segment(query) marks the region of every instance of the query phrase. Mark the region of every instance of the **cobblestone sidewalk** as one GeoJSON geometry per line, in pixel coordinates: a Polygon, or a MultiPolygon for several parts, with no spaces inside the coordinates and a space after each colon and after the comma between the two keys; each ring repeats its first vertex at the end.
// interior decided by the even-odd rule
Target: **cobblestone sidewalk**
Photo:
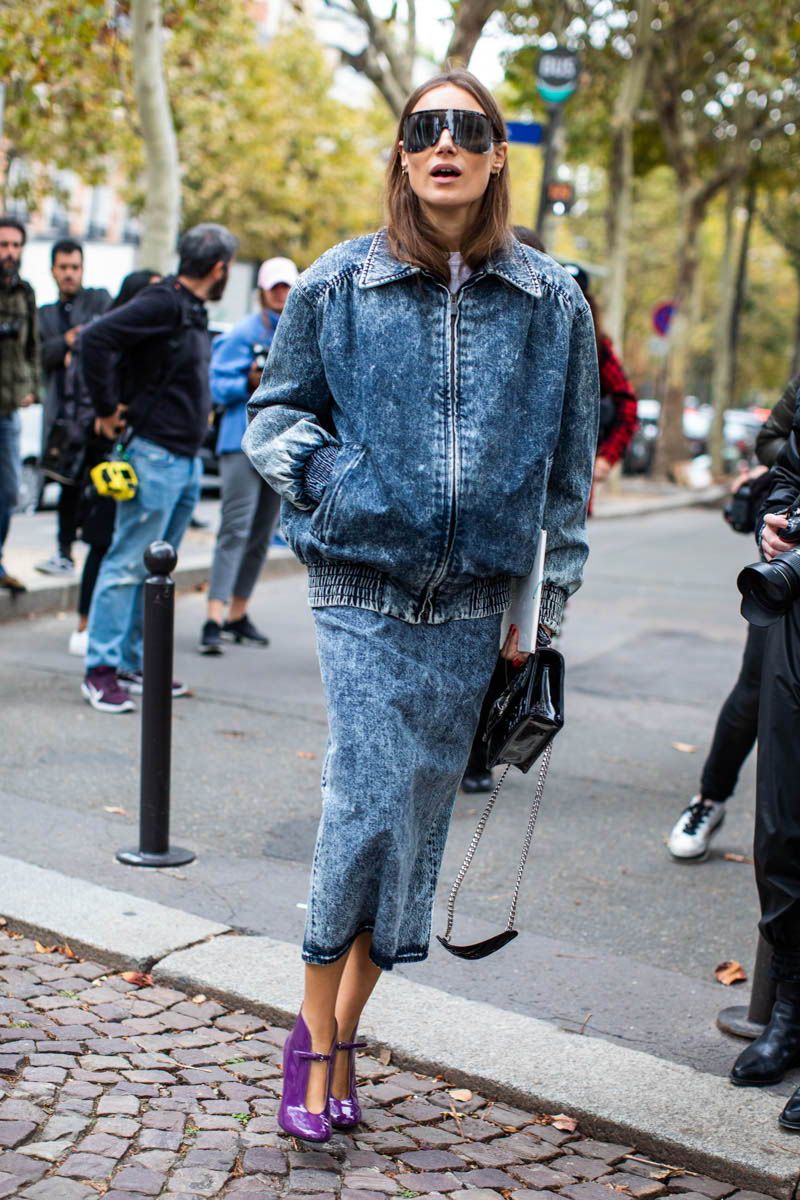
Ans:
{"type": "Polygon", "coordinates": [[[643,1200],[673,1194],[677,1200],[766,1200],[758,1194],[646,1160],[632,1148],[584,1138],[577,1129],[559,1129],[551,1117],[517,1111],[439,1079],[411,1074],[367,1055],[358,1058],[366,1120],[354,1137],[338,1135],[321,1150],[310,1149],[279,1132],[275,1118],[280,1085],[281,1047],[287,1033],[244,1011],[231,1011],[201,995],[191,997],[131,973],[116,973],[8,931],[0,931],[0,1196],[40,1200],[145,1200],[160,1196],[186,1200],[210,1197],[377,1200],[393,1197],[434,1199],[456,1193],[459,1200],[547,1200],[558,1195],[568,1200],[643,1200]]]}

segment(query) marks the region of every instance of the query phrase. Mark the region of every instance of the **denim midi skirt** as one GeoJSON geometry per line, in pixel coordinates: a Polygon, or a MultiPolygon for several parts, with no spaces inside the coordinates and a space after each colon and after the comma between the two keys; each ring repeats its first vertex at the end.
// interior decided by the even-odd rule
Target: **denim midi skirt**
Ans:
{"type": "Polygon", "coordinates": [[[372,930],[371,960],[386,971],[397,963],[423,960],[428,954],[433,900],[455,796],[467,762],[482,703],[498,653],[501,615],[432,624],[413,624],[369,610],[349,606],[313,609],[321,671],[328,705],[329,739],[322,775],[322,813],[314,855],[303,954],[305,962],[325,965],[343,956],[359,933],[372,930]]]}

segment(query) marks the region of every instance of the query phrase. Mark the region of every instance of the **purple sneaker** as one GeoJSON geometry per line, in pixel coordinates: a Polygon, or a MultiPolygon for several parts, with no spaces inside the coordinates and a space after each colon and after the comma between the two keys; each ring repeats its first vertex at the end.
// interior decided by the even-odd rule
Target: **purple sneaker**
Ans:
{"type": "Polygon", "coordinates": [[[116,671],[113,667],[100,666],[88,671],[81,686],[82,695],[95,710],[106,713],[122,713],[134,711],[135,706],[127,691],[120,687],[116,671]]]}
{"type": "MultiPolygon", "coordinates": [[[[117,677],[120,684],[130,695],[143,695],[143,676],[141,672],[121,670],[117,672],[117,677]]],[[[189,694],[188,686],[176,680],[172,680],[172,699],[185,696],[189,694]]]]}

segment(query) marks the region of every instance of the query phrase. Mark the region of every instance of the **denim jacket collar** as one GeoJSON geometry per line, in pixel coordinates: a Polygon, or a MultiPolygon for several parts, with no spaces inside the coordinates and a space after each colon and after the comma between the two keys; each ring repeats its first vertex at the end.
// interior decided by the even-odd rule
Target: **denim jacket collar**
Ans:
{"type": "MultiPolygon", "coordinates": [[[[483,276],[491,274],[501,277],[513,286],[538,298],[542,293],[540,277],[531,266],[516,239],[512,237],[508,248],[496,255],[471,277],[471,282],[483,276]]],[[[360,288],[372,288],[420,273],[420,268],[400,261],[393,256],[389,248],[386,230],[381,228],[374,236],[360,274],[359,283],[360,288]]]]}

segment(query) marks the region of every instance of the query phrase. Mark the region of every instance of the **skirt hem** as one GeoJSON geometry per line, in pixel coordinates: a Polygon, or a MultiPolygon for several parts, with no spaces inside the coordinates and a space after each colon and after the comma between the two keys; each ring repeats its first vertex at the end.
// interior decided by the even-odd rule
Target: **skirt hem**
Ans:
{"type": "MultiPolygon", "coordinates": [[[[302,950],[302,958],[304,962],[313,965],[327,966],[337,961],[349,951],[357,937],[364,932],[374,932],[374,925],[365,924],[358,927],[346,941],[334,950],[328,950],[304,943],[302,950]]],[[[424,961],[428,956],[429,946],[414,946],[399,951],[391,956],[384,955],[371,944],[369,954],[370,959],[380,970],[389,971],[397,964],[424,961]]]]}

